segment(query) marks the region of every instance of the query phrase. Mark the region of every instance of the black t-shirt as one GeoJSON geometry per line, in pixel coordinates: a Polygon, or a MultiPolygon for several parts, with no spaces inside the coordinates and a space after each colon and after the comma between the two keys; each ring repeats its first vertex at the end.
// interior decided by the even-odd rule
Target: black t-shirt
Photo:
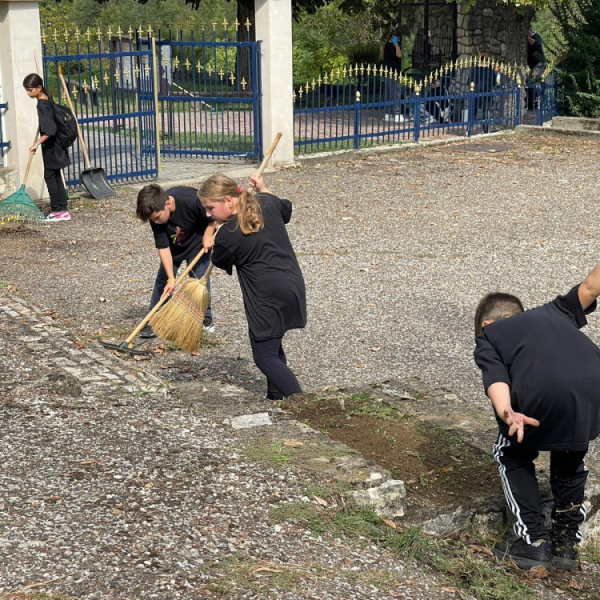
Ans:
{"type": "MultiPolygon", "coordinates": [[[[512,407],[516,411],[540,421],[540,426],[528,431],[522,445],[539,450],[583,450],[600,434],[600,349],[579,329],[588,323],[585,315],[596,310],[596,301],[584,312],[579,301],[577,284],[569,293],[547,304],[489,324],[476,339],[475,360],[481,370],[485,391],[492,383],[503,382],[510,386],[512,407]]],[[[507,437],[508,426],[496,415],[501,433],[507,437]]]]}
{"type": "Polygon", "coordinates": [[[384,66],[390,70],[391,68],[392,74],[396,72],[400,73],[402,67],[402,63],[401,58],[396,56],[396,47],[390,40],[384,45],[383,58],[383,62],[384,66]]]}
{"type": "Polygon", "coordinates": [[[212,223],[212,219],[208,218],[205,211],[197,197],[197,190],[193,188],[184,186],[178,186],[166,190],[167,195],[172,196],[175,200],[175,209],[166,224],[156,224],[150,221],[155,240],[155,246],[159,249],[170,248],[174,262],[179,264],[184,260],[191,260],[199,253],[203,246],[202,241],[203,235],[207,226],[212,223]]]}
{"type": "Polygon", "coordinates": [[[223,225],[216,236],[212,260],[215,265],[231,274],[235,265],[241,289],[251,338],[260,341],[281,337],[288,329],[303,328],[306,323],[306,295],[303,277],[285,226],[291,218],[292,206],[291,201],[269,194],[259,194],[258,198],[264,221],[264,227],[254,234],[245,235],[241,232],[236,214],[223,225]]]}
{"type": "Polygon", "coordinates": [[[546,61],[545,55],[543,49],[542,40],[538,33],[533,33],[534,45],[527,44],[527,61],[529,68],[533,68],[540,63],[545,63],[546,61]]]}
{"type": "Polygon", "coordinates": [[[43,160],[45,168],[54,169],[63,169],[71,163],[67,152],[58,141],[55,136],[57,132],[57,125],[54,116],[53,101],[49,100],[38,100],[37,107],[40,131],[40,136],[46,135],[51,136],[42,145],[43,160]]]}

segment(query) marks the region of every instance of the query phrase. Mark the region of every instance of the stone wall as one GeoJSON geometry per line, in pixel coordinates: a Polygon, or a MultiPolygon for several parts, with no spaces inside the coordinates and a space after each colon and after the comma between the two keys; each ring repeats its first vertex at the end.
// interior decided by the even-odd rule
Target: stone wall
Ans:
{"type": "MultiPolygon", "coordinates": [[[[492,0],[479,0],[476,6],[468,9],[464,3],[457,5],[457,47],[458,57],[474,56],[487,51],[493,58],[514,64],[526,64],[527,52],[527,31],[534,14],[532,9],[519,8],[492,0]]],[[[453,16],[452,5],[429,6],[429,40],[431,51],[432,63],[438,65],[448,63],[452,58],[452,49],[449,40],[452,40],[453,16]]],[[[419,7],[415,13],[415,23],[412,30],[415,35],[415,44],[413,54],[414,61],[423,45],[423,7],[419,7]]]]}
{"type": "Polygon", "coordinates": [[[4,168],[0,167],[0,200],[5,199],[17,190],[16,173],[14,169],[10,168],[4,168]]]}
{"type": "Polygon", "coordinates": [[[506,5],[502,2],[498,3],[494,0],[479,0],[476,6],[468,12],[463,4],[458,6],[457,33],[459,56],[477,55],[481,52],[489,52],[493,58],[501,59],[510,63],[526,64],[527,52],[527,33],[533,14],[529,9],[520,11],[512,5],[506,5]]]}

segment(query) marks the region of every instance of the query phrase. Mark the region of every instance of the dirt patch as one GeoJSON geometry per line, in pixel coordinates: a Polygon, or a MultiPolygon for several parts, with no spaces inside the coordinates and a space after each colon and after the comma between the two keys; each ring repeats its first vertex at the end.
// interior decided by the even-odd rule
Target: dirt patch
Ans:
{"type": "Polygon", "coordinates": [[[392,473],[394,477],[403,480],[406,486],[409,505],[421,504],[439,506],[444,506],[480,497],[483,490],[486,495],[502,493],[496,464],[489,455],[465,442],[456,433],[422,421],[401,411],[391,402],[377,398],[369,393],[338,394],[306,395],[285,401],[283,408],[293,413],[297,419],[343,443],[392,473]]]}

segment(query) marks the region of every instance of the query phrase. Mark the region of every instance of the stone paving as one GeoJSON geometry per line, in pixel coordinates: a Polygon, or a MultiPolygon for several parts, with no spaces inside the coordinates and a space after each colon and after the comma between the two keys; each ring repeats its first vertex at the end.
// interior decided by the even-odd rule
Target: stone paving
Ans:
{"type": "Polygon", "coordinates": [[[86,347],[73,336],[55,325],[52,317],[42,312],[19,297],[5,291],[0,296],[0,321],[7,319],[16,319],[25,327],[26,335],[19,335],[19,342],[29,349],[38,361],[43,361],[45,367],[61,371],[76,378],[81,385],[84,392],[91,394],[114,387],[132,393],[155,393],[166,389],[163,383],[156,377],[141,370],[134,371],[123,368],[124,362],[100,347],[93,349],[86,347]]]}

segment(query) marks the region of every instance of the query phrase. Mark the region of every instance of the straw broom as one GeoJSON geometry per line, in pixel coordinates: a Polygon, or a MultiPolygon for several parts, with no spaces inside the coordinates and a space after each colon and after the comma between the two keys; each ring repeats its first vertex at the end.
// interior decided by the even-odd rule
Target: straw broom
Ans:
{"type": "MultiPolygon", "coordinates": [[[[202,342],[204,316],[210,302],[210,295],[207,288],[207,282],[213,267],[212,262],[201,279],[189,278],[178,288],[173,293],[170,300],[163,309],[152,317],[150,324],[155,333],[161,338],[172,342],[184,350],[191,352],[198,352],[202,342]]],[[[281,137],[281,133],[278,133],[263,160],[257,173],[259,178],[262,174],[281,137]]]]}
{"type": "Polygon", "coordinates": [[[210,302],[210,296],[207,286],[208,279],[213,268],[212,262],[201,279],[189,278],[178,288],[173,291],[170,301],[150,319],[150,324],[154,332],[163,339],[173,342],[182,349],[191,352],[198,352],[201,346],[203,333],[203,323],[206,311],[210,302]]]}

